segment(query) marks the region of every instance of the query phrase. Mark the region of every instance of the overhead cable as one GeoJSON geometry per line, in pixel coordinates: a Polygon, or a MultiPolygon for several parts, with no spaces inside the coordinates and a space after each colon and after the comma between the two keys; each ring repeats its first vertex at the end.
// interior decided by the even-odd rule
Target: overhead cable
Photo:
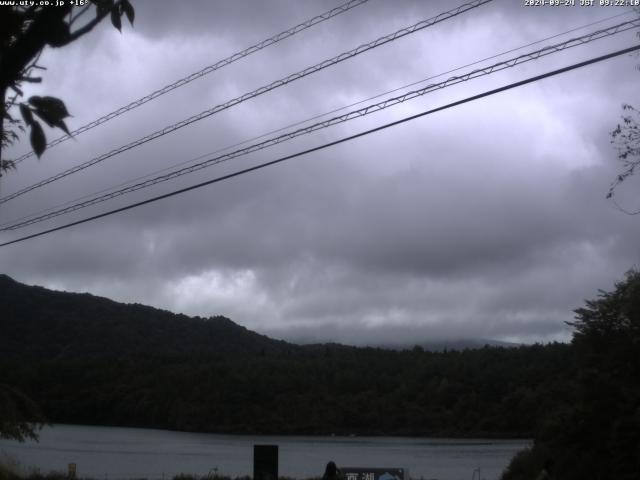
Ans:
{"type": "Polygon", "coordinates": [[[261,139],[297,126],[303,125],[310,122],[364,103],[405,89],[461,70],[465,68],[477,65],[485,61],[497,58],[510,53],[556,38],[626,15],[635,14],[633,10],[623,12],[540,39],[484,58],[449,70],[375,95],[331,110],[278,128],[224,147],[202,154],[197,157],[168,166],[114,185],[35,212],[12,220],[0,223],[0,232],[4,226],[34,217],[44,213],[51,212],[64,206],[73,204],[85,199],[104,193],[159,174],[180,166],[191,164],[209,156],[229,150],[261,139]]]}
{"type": "MultiPolygon", "coordinates": [[[[196,72],[178,80],[103,116],[74,130],[68,135],[64,135],[48,143],[45,147],[50,148],[117,117],[167,93],[250,55],[275,44],[300,32],[361,5],[370,0],[350,0],[343,4],[273,36],[225,58],[196,72]]],[[[14,160],[14,165],[34,155],[34,152],[28,152],[14,160]]]]}
{"type": "Polygon", "coordinates": [[[203,161],[99,196],[22,221],[18,221],[1,227],[0,231],[15,230],[84,208],[194,172],[242,156],[252,153],[325,128],[373,113],[424,95],[431,92],[510,68],[552,54],[635,28],[640,27],[640,19],[629,21],[556,44],[552,45],[485,67],[480,68],[459,76],[451,77],[445,81],[428,85],[420,89],[414,90],[350,112],[307,126],[225,154],[219,155],[203,161]]]}
{"type": "Polygon", "coordinates": [[[360,54],[403,37],[417,32],[438,23],[456,16],[494,0],[474,0],[473,2],[467,3],[433,17],[379,38],[367,44],[363,44],[358,47],[295,73],[250,92],[164,128],[132,142],[36,183],[4,197],[0,198],[0,204],[4,203],[38,188],[78,172],[114,156],[175,131],[203,119],[287,84],[354,57],[360,54]]]}
{"type": "Polygon", "coordinates": [[[392,122],[315,147],[232,173],[135,203],[63,225],[32,234],[0,244],[2,247],[24,241],[112,215],[197,189],[284,162],[288,160],[312,153],[395,126],[441,111],[467,103],[550,77],[609,59],[640,50],[640,45],[620,50],[542,74],[538,75],[472,96],[392,122]]]}

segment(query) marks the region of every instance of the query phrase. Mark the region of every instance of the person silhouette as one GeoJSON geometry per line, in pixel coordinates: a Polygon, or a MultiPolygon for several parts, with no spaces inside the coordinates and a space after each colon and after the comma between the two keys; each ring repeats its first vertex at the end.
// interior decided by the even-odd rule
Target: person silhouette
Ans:
{"type": "Polygon", "coordinates": [[[342,477],[340,471],[337,466],[335,462],[329,461],[326,466],[324,474],[321,480],[341,480],[342,477]]]}

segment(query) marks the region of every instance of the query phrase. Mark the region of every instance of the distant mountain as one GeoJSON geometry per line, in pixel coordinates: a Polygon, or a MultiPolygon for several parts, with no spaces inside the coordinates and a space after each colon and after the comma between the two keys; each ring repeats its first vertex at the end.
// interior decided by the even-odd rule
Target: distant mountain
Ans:
{"type": "MultiPolygon", "coordinates": [[[[179,357],[183,356],[280,353],[302,348],[309,352],[326,345],[347,350],[350,346],[316,339],[312,336],[291,338],[289,342],[273,339],[249,330],[222,316],[206,318],[192,317],[138,304],[125,304],[94,295],[54,291],[41,287],[22,284],[0,273],[0,359],[46,359],[53,360],[115,358],[147,356],[179,357]]],[[[515,347],[519,345],[493,340],[448,340],[416,342],[372,342],[356,346],[408,351],[418,345],[427,351],[436,352],[482,348],[486,345],[496,347],[515,347]]]]}
{"type": "MultiPolygon", "coordinates": [[[[408,340],[389,341],[387,331],[381,331],[379,336],[382,340],[372,340],[366,341],[360,340],[356,342],[346,341],[340,343],[345,346],[349,346],[359,348],[375,348],[400,351],[405,350],[411,350],[417,346],[429,352],[458,351],[470,349],[479,349],[487,346],[492,347],[515,348],[521,346],[521,344],[491,339],[466,339],[462,338],[452,339],[430,340],[419,340],[419,338],[410,341],[408,340]]],[[[295,332],[291,335],[285,338],[289,341],[295,344],[307,346],[312,345],[335,344],[334,340],[329,340],[322,332],[317,335],[312,334],[307,330],[304,334],[296,335],[295,332]]],[[[275,335],[279,337],[283,336],[281,332],[275,335]]],[[[406,333],[400,337],[407,337],[406,333]]],[[[369,332],[370,337],[374,336],[369,332]]]]}
{"type": "Polygon", "coordinates": [[[0,359],[47,359],[52,360],[116,358],[148,356],[176,357],[206,355],[259,354],[289,351],[298,347],[283,341],[275,340],[248,330],[221,316],[206,318],[192,317],[138,304],[125,304],[89,294],[83,294],[54,291],[41,287],[24,285],[0,273],[0,359]]]}

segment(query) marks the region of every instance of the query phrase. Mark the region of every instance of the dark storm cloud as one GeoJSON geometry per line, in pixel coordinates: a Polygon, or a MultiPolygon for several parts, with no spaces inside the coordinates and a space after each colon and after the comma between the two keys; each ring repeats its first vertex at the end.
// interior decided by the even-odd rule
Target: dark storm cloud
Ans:
{"type": "MultiPolygon", "coordinates": [[[[200,35],[204,33],[223,36],[227,38],[236,38],[246,46],[282,31],[345,3],[347,1],[316,1],[307,3],[282,0],[272,0],[263,5],[251,0],[244,0],[232,2],[214,2],[206,0],[197,0],[186,2],[166,2],[162,9],[157,9],[157,2],[153,0],[143,0],[137,4],[137,27],[143,35],[148,35],[155,38],[167,35],[174,35],[187,37],[200,35]]],[[[373,0],[366,5],[368,11],[364,14],[359,6],[344,16],[331,20],[349,25],[351,30],[333,32],[337,35],[346,37],[366,25],[370,30],[384,18],[391,16],[410,19],[422,15],[429,17],[450,9],[456,6],[445,1],[429,2],[389,2],[373,0]]]]}
{"type": "MultiPolygon", "coordinates": [[[[603,197],[618,167],[607,135],[618,120],[620,103],[633,100],[636,80],[631,57],[461,107],[264,170],[0,251],[1,270],[22,281],[99,294],[204,316],[224,314],[250,328],[288,338],[310,337],[366,344],[391,337],[399,341],[467,336],[528,341],[567,338],[571,311],[639,262],[639,222],[615,210],[603,197]]],[[[331,109],[608,15],[604,10],[526,10],[517,2],[496,2],[467,15],[282,88],[120,156],[1,208],[3,221],[151,172],[331,109]]],[[[204,66],[330,8],[336,2],[163,2],[141,2],[137,8],[136,28],[120,34],[105,26],[87,43],[50,55],[50,93],[73,99],[77,125],[204,66]],[[85,72],[83,80],[67,75],[72,70],[85,72]]],[[[455,6],[448,2],[372,2],[170,94],[46,154],[41,162],[23,162],[10,191],[84,160],[388,32],[455,6]]],[[[401,107],[271,149],[105,204],[116,207],[310,147],[560,65],[627,44],[619,39],[533,65],[441,92],[401,107]]],[[[102,211],[89,209],[69,219],[102,211]]]]}

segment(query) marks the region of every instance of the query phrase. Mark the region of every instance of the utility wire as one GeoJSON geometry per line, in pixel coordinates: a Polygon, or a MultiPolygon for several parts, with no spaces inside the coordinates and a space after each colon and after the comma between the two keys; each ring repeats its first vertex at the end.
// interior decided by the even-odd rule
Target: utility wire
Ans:
{"type": "MultiPolygon", "coordinates": [[[[252,54],[275,44],[300,32],[352,9],[370,0],[350,0],[343,4],[273,36],[236,53],[185,77],[180,79],[122,107],[74,130],[70,135],[64,135],[48,143],[46,147],[50,148],[119,116],[169,92],[252,54]]],[[[34,155],[33,151],[29,152],[14,160],[14,165],[34,155]]]]}
{"type": "Polygon", "coordinates": [[[553,45],[472,71],[460,76],[454,76],[442,82],[429,85],[420,89],[411,91],[359,109],[299,129],[240,149],[235,151],[214,157],[193,165],[128,186],[36,217],[2,226],[1,231],[15,230],[84,208],[194,172],[208,167],[276,145],[306,134],[373,113],[424,95],[431,92],[510,68],[563,50],[581,45],[638,27],[640,27],[640,19],[626,22],[553,45]]]}
{"type": "Polygon", "coordinates": [[[263,138],[332,114],[399,91],[425,82],[481,63],[522,49],[590,27],[625,15],[634,14],[633,9],[614,15],[540,39],[499,53],[414,82],[375,95],[308,118],[300,121],[295,122],[261,134],[257,136],[202,154],[197,157],[136,177],[104,189],[90,193],[51,207],[46,208],[10,221],[0,223],[0,232],[4,226],[43,214],[80,201],[93,196],[101,194],[167,171],[177,167],[193,163],[208,156],[223,152],[263,138]]]}
{"type": "Polygon", "coordinates": [[[0,248],[6,246],[85,223],[177,195],[226,180],[312,153],[395,126],[441,111],[531,83],[553,76],[632,52],[640,50],[640,45],[620,50],[542,74],[538,75],[472,96],[392,122],[349,136],[267,162],[229,174],[161,195],[76,221],[9,241],[0,244],[0,248]]]}
{"type": "Polygon", "coordinates": [[[473,2],[467,3],[433,17],[379,38],[367,44],[363,44],[358,47],[283,78],[219,105],[148,135],[53,176],[4,197],[0,198],[0,204],[4,203],[33,190],[80,171],[114,156],[172,132],[250,99],[349,59],[367,51],[416,32],[480,6],[494,0],[474,0],[473,2]]]}

